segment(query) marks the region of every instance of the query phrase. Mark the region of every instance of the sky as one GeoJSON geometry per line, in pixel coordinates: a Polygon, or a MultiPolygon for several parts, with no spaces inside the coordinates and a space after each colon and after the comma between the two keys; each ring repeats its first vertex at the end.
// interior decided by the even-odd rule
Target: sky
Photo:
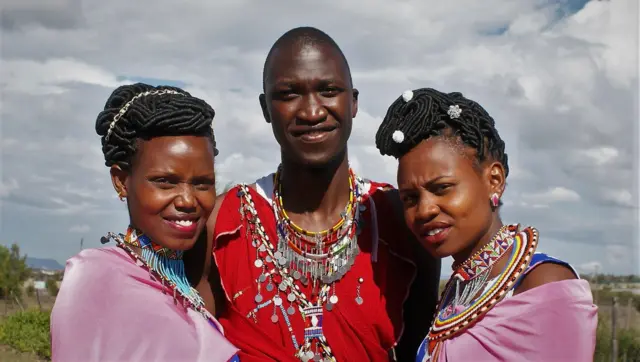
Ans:
{"type": "MultiPolygon", "coordinates": [[[[582,272],[640,273],[638,127],[638,1],[464,0],[449,2],[436,0],[360,1],[327,0],[319,4],[311,1],[203,0],[178,3],[168,0],[108,1],[48,0],[4,0],[0,16],[1,163],[0,168],[0,244],[17,243],[29,256],[54,258],[61,263],[84,247],[100,247],[100,237],[110,231],[123,232],[127,225],[127,211],[114,192],[94,128],[95,120],[111,92],[120,85],[138,81],[176,85],[209,102],[216,110],[214,124],[220,153],[215,162],[221,186],[231,182],[250,182],[277,169],[280,151],[258,105],[263,61],[273,42],[286,31],[297,26],[312,25],[330,34],[343,49],[351,67],[355,85],[360,91],[360,108],[349,144],[351,166],[363,177],[395,184],[396,160],[379,155],[373,137],[388,107],[404,90],[429,87],[449,92],[458,91],[481,104],[493,117],[506,144],[511,171],[501,213],[504,222],[535,226],[540,232],[539,250],[568,261],[582,272]]],[[[449,272],[450,260],[443,262],[444,275],[449,272]]]]}

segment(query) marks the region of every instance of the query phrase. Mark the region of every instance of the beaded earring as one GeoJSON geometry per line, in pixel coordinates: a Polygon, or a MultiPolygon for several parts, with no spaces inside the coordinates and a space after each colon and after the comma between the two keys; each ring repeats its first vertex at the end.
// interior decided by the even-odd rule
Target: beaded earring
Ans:
{"type": "Polygon", "coordinates": [[[498,207],[499,205],[500,200],[500,196],[496,193],[493,193],[490,198],[491,205],[494,209],[498,207]]]}

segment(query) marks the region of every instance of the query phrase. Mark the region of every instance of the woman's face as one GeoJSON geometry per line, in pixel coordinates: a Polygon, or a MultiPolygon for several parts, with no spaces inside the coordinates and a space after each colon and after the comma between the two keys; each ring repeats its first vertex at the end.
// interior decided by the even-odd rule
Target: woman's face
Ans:
{"type": "Polygon", "coordinates": [[[175,250],[186,250],[191,248],[202,231],[216,201],[214,166],[214,149],[210,139],[203,136],[167,136],[138,141],[137,150],[133,158],[130,172],[124,172],[116,166],[112,167],[112,178],[117,191],[126,197],[132,225],[141,230],[159,245],[175,250]]]}
{"type": "Polygon", "coordinates": [[[504,171],[500,163],[488,162],[484,165],[479,165],[475,157],[475,150],[462,144],[457,138],[432,137],[421,143],[400,159],[397,178],[401,200],[404,206],[405,218],[408,226],[422,244],[433,256],[443,258],[451,255],[457,260],[466,257],[478,242],[485,239],[492,230],[492,224],[498,219],[490,203],[490,195],[495,192],[501,195],[504,188],[504,171]]]}

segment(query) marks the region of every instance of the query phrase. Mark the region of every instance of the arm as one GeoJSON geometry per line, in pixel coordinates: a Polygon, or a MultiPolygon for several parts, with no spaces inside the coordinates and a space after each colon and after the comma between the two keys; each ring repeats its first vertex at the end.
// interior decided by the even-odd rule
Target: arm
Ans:
{"type": "Polygon", "coordinates": [[[410,289],[408,297],[404,305],[403,317],[404,321],[404,329],[400,340],[396,348],[396,361],[410,361],[415,360],[417,351],[422,341],[426,336],[431,325],[438,298],[441,267],[441,261],[431,256],[420,244],[406,225],[403,209],[397,189],[385,191],[403,228],[402,234],[406,236],[411,252],[412,258],[416,265],[416,275],[410,289]]]}
{"type": "Polygon", "coordinates": [[[215,226],[215,222],[221,205],[225,195],[224,194],[217,197],[213,210],[207,221],[205,229],[192,249],[186,251],[183,258],[187,275],[191,283],[199,293],[204,300],[206,309],[214,315],[216,310],[215,296],[211,282],[215,280],[214,276],[217,276],[217,269],[212,261],[213,237],[213,231],[215,226]]]}
{"type": "Polygon", "coordinates": [[[403,319],[405,327],[401,338],[396,349],[397,361],[408,361],[415,360],[416,353],[422,341],[427,335],[433,319],[433,314],[437,304],[441,265],[441,261],[432,257],[421,247],[415,239],[412,234],[408,234],[411,242],[414,246],[414,253],[416,264],[416,276],[409,292],[409,296],[404,305],[403,319]]]}

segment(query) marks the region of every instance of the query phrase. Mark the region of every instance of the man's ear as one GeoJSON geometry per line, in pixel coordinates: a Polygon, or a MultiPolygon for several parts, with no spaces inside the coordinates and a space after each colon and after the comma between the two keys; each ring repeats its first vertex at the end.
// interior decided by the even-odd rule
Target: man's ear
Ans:
{"type": "Polygon", "coordinates": [[[260,94],[259,99],[259,100],[263,115],[264,118],[267,123],[271,123],[271,121],[267,106],[266,98],[265,94],[260,94]]]}
{"type": "Polygon", "coordinates": [[[359,91],[355,88],[353,88],[352,91],[353,96],[352,103],[352,118],[355,118],[357,114],[358,110],[358,103],[359,91]]]}

